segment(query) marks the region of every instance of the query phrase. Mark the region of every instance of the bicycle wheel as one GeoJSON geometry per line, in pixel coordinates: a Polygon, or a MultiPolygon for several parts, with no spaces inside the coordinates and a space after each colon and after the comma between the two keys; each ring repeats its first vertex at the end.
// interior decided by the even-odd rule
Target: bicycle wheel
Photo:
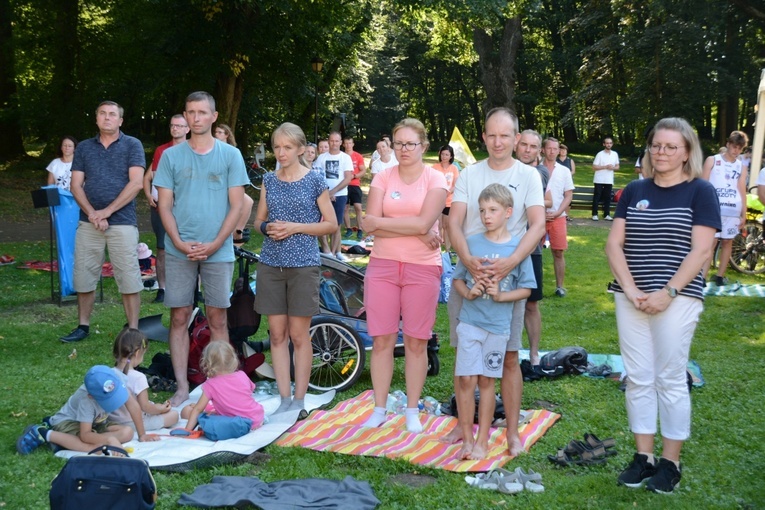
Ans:
{"type": "Polygon", "coordinates": [[[765,242],[763,238],[763,225],[756,221],[748,221],[745,226],[742,233],[733,238],[730,264],[733,269],[739,272],[747,274],[760,274],[765,273],[765,242]]]}
{"type": "Polygon", "coordinates": [[[357,381],[365,367],[366,353],[361,338],[355,330],[340,320],[325,316],[317,316],[312,319],[311,323],[310,334],[313,350],[313,359],[309,381],[309,387],[318,391],[327,391],[331,389],[342,391],[349,388],[357,381]]]}
{"type": "Polygon", "coordinates": [[[262,186],[264,176],[267,172],[265,169],[259,166],[248,166],[247,173],[250,183],[255,189],[260,190],[262,186]]]}

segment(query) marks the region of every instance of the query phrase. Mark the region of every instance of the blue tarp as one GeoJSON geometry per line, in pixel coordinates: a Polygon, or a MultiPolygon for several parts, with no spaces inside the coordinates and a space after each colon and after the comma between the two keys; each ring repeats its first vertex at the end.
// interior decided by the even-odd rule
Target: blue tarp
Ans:
{"type": "MultiPolygon", "coordinates": [[[[61,297],[75,294],[73,277],[75,242],[75,237],[79,219],[79,208],[70,191],[58,189],[60,201],[58,206],[50,207],[55,229],[58,260],[58,268],[61,297]]],[[[46,188],[56,188],[56,186],[46,186],[46,188]]]]}

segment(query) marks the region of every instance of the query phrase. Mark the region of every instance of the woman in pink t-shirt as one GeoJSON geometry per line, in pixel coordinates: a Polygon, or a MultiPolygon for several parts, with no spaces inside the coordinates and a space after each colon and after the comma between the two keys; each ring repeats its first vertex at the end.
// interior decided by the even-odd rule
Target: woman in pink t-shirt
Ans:
{"type": "Polygon", "coordinates": [[[376,174],[371,184],[367,202],[367,213],[362,222],[363,231],[376,236],[365,278],[364,299],[367,312],[368,332],[374,339],[371,363],[371,372],[375,398],[375,411],[363,425],[375,427],[385,422],[386,403],[393,372],[393,352],[397,339],[401,319],[406,357],[405,370],[407,397],[406,422],[409,432],[422,432],[418,414],[418,404],[427,372],[427,342],[430,338],[435,320],[441,273],[440,238],[438,234],[437,221],[444,207],[448,188],[443,174],[424,164],[421,158],[429,145],[425,128],[419,120],[408,118],[398,123],[393,130],[393,147],[399,164],[376,174]]]}

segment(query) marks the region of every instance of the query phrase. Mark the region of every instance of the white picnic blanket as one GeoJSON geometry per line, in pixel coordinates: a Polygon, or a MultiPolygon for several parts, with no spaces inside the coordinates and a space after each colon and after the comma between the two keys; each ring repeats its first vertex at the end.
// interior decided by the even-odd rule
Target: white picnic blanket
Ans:
{"type": "MultiPolygon", "coordinates": [[[[299,411],[288,412],[272,415],[280,403],[279,395],[265,395],[255,393],[252,397],[264,407],[267,423],[239,438],[215,442],[205,438],[191,439],[169,436],[170,428],[152,432],[162,436],[160,441],[152,442],[139,442],[136,435],[131,442],[124,445],[131,457],[145,459],[151,467],[159,468],[180,465],[187,465],[198,459],[218,455],[222,458],[229,452],[233,458],[249,455],[273,442],[296,423],[299,411]]],[[[331,402],[335,395],[335,390],[318,395],[307,394],[305,400],[305,409],[309,412],[331,402]]],[[[201,395],[201,387],[197,387],[191,394],[188,400],[174,409],[180,411],[184,406],[198,401],[201,395]]],[[[63,450],[56,453],[57,457],[68,458],[86,453],[63,450]]],[[[182,419],[173,428],[183,427],[187,421],[182,419]]]]}

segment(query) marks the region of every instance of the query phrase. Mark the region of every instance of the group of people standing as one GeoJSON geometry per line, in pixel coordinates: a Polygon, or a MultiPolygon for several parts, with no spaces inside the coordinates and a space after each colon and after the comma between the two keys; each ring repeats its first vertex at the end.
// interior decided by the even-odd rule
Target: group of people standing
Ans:
{"type": "MultiPolygon", "coordinates": [[[[566,249],[566,211],[571,200],[573,163],[560,153],[561,143],[530,130],[519,131],[517,117],[505,107],[487,112],[483,135],[489,157],[457,174],[449,146],[442,147],[434,169],[422,160],[430,145],[424,124],[408,117],[394,127],[390,141],[381,139],[359,232],[375,236],[364,287],[369,333],[374,338],[371,367],[375,406],[364,426],[374,427],[385,423],[387,398],[393,372],[393,352],[400,328],[404,332],[407,428],[410,432],[421,432],[418,405],[427,370],[426,346],[435,322],[441,274],[441,245],[446,234],[460,261],[449,298],[450,342],[457,350],[454,383],[464,421],[442,440],[462,443],[461,458],[478,459],[488,455],[489,403],[498,377],[509,425],[506,430],[507,452],[514,457],[524,449],[517,430],[523,386],[518,353],[525,323],[533,362],[538,363],[541,320],[538,303],[542,296],[540,239],[548,232],[555,257],[556,294],[564,296],[562,252],[566,249]],[[471,434],[475,386],[482,393],[478,435],[471,434]]],[[[628,377],[626,397],[629,420],[638,447],[632,463],[618,478],[621,484],[670,493],[680,480],[679,450],[690,433],[690,402],[684,376],[691,340],[702,307],[703,267],[721,223],[715,188],[702,179],[701,147],[695,133],[683,119],[661,120],[648,135],[643,179],[629,184],[619,200],[606,249],[615,282],[617,328],[628,377]],[[658,418],[662,426],[662,458],[653,457],[658,418]]],[[[310,320],[319,310],[319,237],[331,235],[331,253],[337,253],[350,183],[363,174],[363,161],[354,167],[351,142],[342,153],[340,133],[330,133],[325,151],[308,143],[300,126],[285,122],[274,131],[271,142],[279,170],[265,176],[253,228],[264,236],[257,280],[256,310],[269,318],[272,359],[281,401],[278,412],[303,409],[311,364],[310,320]],[[290,340],[294,346],[295,390],[290,392],[290,340]]],[[[173,138],[153,164],[148,195],[165,233],[165,305],[171,308],[170,352],[179,388],[170,401],[175,406],[188,399],[187,363],[189,344],[188,329],[197,279],[201,278],[212,341],[227,340],[226,314],[234,265],[233,236],[247,228],[241,222],[247,178],[240,151],[212,136],[217,116],[214,99],[204,91],[188,95],[183,113],[170,120],[173,138]]],[[[145,164],[141,142],[120,132],[123,108],[107,100],[95,110],[99,135],[78,145],[72,158],[71,190],[82,211],[76,242],[75,283],[81,324],[62,341],[79,341],[87,336],[95,286],[107,244],[130,327],[136,328],[142,287],[135,249],[138,240],[134,197],[143,188],[145,164]]],[[[619,164],[602,157],[595,170],[612,172],[619,164]]]]}

